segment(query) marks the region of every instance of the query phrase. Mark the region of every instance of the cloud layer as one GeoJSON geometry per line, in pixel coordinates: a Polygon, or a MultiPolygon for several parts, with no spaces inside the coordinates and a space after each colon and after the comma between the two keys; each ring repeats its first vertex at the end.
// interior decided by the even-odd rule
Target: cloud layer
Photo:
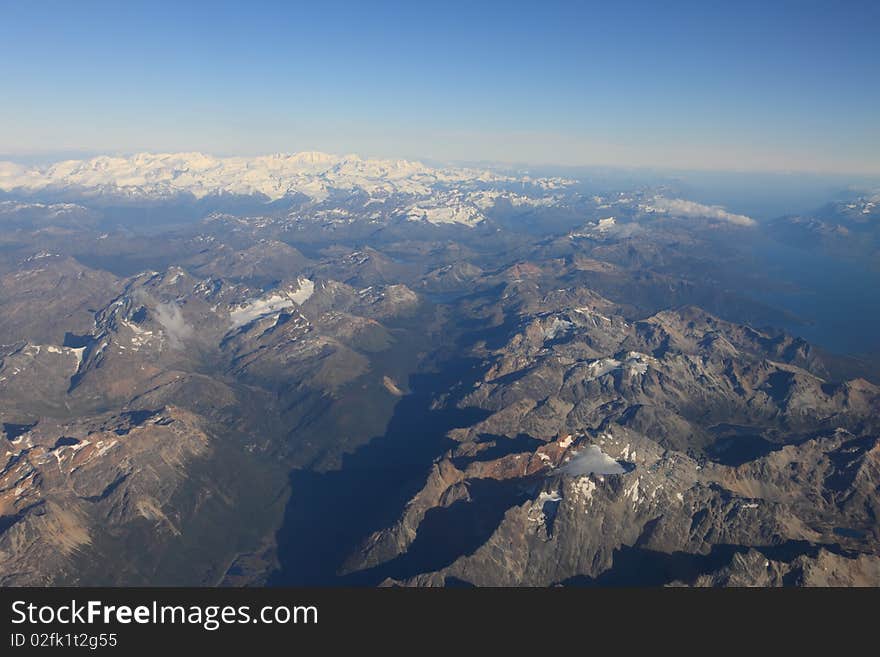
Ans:
{"type": "Polygon", "coordinates": [[[742,226],[752,226],[756,223],[753,219],[745,215],[732,213],[717,205],[707,205],[682,199],[669,199],[657,196],[651,203],[652,211],[668,214],[672,216],[692,218],[705,218],[723,221],[742,226]]]}

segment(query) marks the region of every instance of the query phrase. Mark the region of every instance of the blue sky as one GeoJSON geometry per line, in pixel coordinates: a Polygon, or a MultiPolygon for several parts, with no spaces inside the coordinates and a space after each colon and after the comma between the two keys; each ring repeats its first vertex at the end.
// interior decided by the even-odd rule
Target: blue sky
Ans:
{"type": "Polygon", "coordinates": [[[112,2],[32,2],[0,2],[0,154],[27,154],[64,151],[200,150],[217,154],[315,150],[430,159],[745,170],[793,170],[880,173],[880,3],[876,2],[456,2],[112,2]]]}

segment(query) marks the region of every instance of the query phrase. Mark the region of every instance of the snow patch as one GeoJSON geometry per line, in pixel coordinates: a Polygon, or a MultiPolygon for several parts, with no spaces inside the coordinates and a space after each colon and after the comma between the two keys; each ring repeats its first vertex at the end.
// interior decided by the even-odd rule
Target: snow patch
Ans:
{"type": "Polygon", "coordinates": [[[290,299],[300,306],[307,301],[313,294],[315,289],[314,282],[309,279],[301,277],[298,280],[299,289],[290,295],[290,299]]]}
{"type": "Polygon", "coordinates": [[[570,461],[559,469],[564,474],[576,477],[591,474],[613,475],[626,473],[626,469],[617,461],[605,453],[597,445],[590,445],[573,457],[570,461]]]}
{"type": "Polygon", "coordinates": [[[230,318],[233,329],[246,325],[259,318],[286,310],[296,305],[302,305],[313,295],[315,287],[314,282],[301,276],[297,281],[297,288],[280,291],[276,291],[269,295],[261,298],[251,298],[242,305],[230,311],[230,318]]]}
{"type": "Polygon", "coordinates": [[[552,340],[558,337],[558,336],[566,334],[574,325],[570,322],[555,316],[549,327],[544,328],[543,333],[544,340],[552,340]]]}

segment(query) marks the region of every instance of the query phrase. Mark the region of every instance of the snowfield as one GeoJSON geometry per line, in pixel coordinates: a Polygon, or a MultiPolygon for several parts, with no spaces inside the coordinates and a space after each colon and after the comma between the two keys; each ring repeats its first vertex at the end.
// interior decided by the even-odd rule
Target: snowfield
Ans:
{"type": "Polygon", "coordinates": [[[311,297],[314,291],[314,282],[301,276],[298,280],[298,288],[289,290],[278,291],[261,298],[249,299],[245,304],[230,311],[230,319],[233,329],[243,326],[259,318],[280,312],[304,303],[311,297]]]}
{"type": "Polygon", "coordinates": [[[610,475],[623,474],[627,471],[621,464],[605,453],[597,445],[589,445],[558,470],[562,473],[575,477],[591,474],[610,475]]]}
{"type": "Polygon", "coordinates": [[[364,159],[356,155],[338,156],[314,151],[253,157],[215,157],[201,153],[141,153],[125,157],[101,156],[86,160],[68,160],[41,167],[29,167],[10,162],[0,162],[0,190],[28,196],[43,192],[62,192],[84,198],[100,196],[140,199],[171,199],[185,194],[198,199],[223,194],[264,197],[268,202],[302,194],[316,204],[326,200],[335,192],[365,192],[371,200],[381,201],[393,195],[401,195],[417,201],[407,212],[408,218],[439,224],[475,225],[484,219],[481,211],[503,197],[517,204],[546,204],[553,201],[543,191],[561,188],[572,182],[561,179],[504,176],[491,171],[471,168],[438,168],[407,160],[364,159]],[[534,199],[497,190],[493,192],[483,191],[487,187],[502,187],[511,183],[530,184],[542,197],[534,199]],[[454,187],[454,202],[447,191],[454,187]]]}

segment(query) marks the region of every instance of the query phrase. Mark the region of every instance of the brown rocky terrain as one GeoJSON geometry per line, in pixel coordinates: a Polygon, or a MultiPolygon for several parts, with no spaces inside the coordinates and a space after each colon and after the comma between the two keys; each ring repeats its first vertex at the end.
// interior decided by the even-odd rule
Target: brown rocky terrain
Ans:
{"type": "Polygon", "coordinates": [[[593,298],[588,305],[523,316],[499,348],[473,347],[483,360],[482,373],[472,386],[442,403],[488,410],[484,420],[449,433],[459,443],[434,464],[422,489],[409,502],[395,524],[372,535],[346,563],[346,572],[372,569],[397,582],[418,585],[464,582],[479,585],[548,585],[562,583],[627,581],[621,570],[638,555],[644,568],[664,554],[678,559],[656,583],[670,583],[686,573],[685,583],[710,583],[712,574],[701,575],[721,554],[734,554],[733,573],[755,550],[780,564],[772,581],[798,577],[804,585],[831,581],[807,575],[814,559],[834,559],[839,572],[853,568],[852,581],[867,582],[877,557],[877,492],[880,481],[878,434],[880,388],[861,379],[832,384],[820,376],[824,366],[803,341],[725,322],[693,307],[664,312],[630,323],[605,300],[593,298]]]}
{"type": "Polygon", "coordinates": [[[651,206],[661,197],[647,191],[599,196],[537,189],[490,193],[482,181],[415,211],[410,192],[385,190],[375,198],[349,188],[311,201],[301,195],[272,204],[234,199],[254,212],[181,205],[32,203],[0,202],[0,448],[0,584],[562,585],[825,586],[879,585],[880,390],[876,364],[855,349],[836,355],[795,335],[810,324],[762,293],[795,292],[797,287],[755,267],[750,252],[764,230],[740,215],[672,216],[651,206]]]}

